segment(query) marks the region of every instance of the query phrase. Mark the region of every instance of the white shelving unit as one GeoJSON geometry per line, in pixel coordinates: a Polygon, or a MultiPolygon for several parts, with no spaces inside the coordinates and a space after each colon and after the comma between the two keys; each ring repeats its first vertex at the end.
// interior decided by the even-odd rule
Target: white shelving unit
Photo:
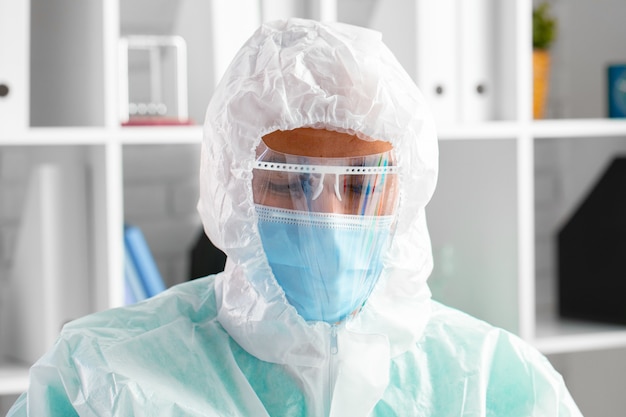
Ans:
{"type": "MultiPolygon", "coordinates": [[[[626,348],[626,327],[564,321],[537,305],[536,259],[536,145],[556,141],[563,147],[575,146],[598,137],[626,142],[626,121],[602,119],[598,117],[533,121],[531,114],[532,91],[531,68],[531,0],[493,3],[498,40],[493,58],[498,90],[493,121],[440,125],[441,175],[436,195],[428,209],[436,266],[431,282],[435,297],[516,333],[549,355],[626,348]]],[[[124,151],[128,145],[198,145],[202,135],[201,126],[120,128],[117,117],[117,40],[124,31],[119,22],[129,22],[128,7],[120,7],[121,2],[102,0],[79,5],[68,0],[57,0],[51,10],[47,0],[32,0],[33,21],[39,23],[32,28],[32,88],[31,129],[0,130],[0,152],[13,147],[29,148],[36,152],[50,148],[78,147],[84,150],[85,161],[91,168],[93,234],[87,243],[93,254],[90,297],[93,312],[123,304],[122,244],[123,202],[124,189],[122,168],[124,151]],[[43,54],[48,48],[59,54],[43,54]]],[[[215,0],[211,2],[179,3],[178,15],[169,29],[187,39],[189,55],[190,115],[201,123],[215,80],[239,43],[224,47],[220,35],[211,32],[211,22],[218,22],[243,41],[263,17],[278,17],[288,9],[293,15],[336,17],[339,21],[368,25],[382,0],[318,0],[312,8],[300,2],[282,1],[282,10],[269,0],[240,2],[215,0]],[[251,2],[255,4],[245,19],[239,17],[251,2]],[[201,20],[202,24],[189,24],[189,19],[201,20]]],[[[25,391],[27,366],[0,365],[0,396],[25,391]]],[[[404,0],[395,8],[410,22],[416,17],[406,11],[415,11],[415,0],[404,0]]],[[[402,48],[414,47],[415,30],[398,24],[396,30],[406,34],[402,48]]],[[[393,34],[383,33],[384,38],[395,39],[393,34]]],[[[413,58],[404,51],[397,55],[413,58]]],[[[151,1],[150,11],[158,10],[151,1]]]]}

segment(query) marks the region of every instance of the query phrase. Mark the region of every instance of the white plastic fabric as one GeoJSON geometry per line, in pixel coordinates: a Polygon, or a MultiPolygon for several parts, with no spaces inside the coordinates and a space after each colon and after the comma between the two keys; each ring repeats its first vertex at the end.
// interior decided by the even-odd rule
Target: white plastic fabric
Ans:
{"type": "Polygon", "coordinates": [[[424,209],[434,190],[437,176],[437,144],[433,122],[420,92],[383,43],[379,33],[342,24],[326,24],[294,19],[264,24],[239,51],[214,94],[207,112],[202,151],[199,211],[209,238],[229,256],[225,273],[184,284],[136,306],[99,313],[69,324],[55,347],[32,368],[30,390],[18,400],[9,416],[50,416],[54,415],[247,416],[580,416],[560,377],[540,354],[513,335],[431,301],[426,281],[433,267],[424,209]],[[384,261],[383,272],[361,312],[334,327],[324,322],[307,323],[288,302],[273,276],[261,244],[251,186],[255,152],[264,134],[301,127],[324,128],[390,142],[396,152],[400,183],[397,230],[384,261]]]}
{"type": "Polygon", "coordinates": [[[231,271],[217,281],[220,321],[244,348],[262,359],[282,362],[297,358],[312,338],[320,338],[329,330],[326,324],[307,325],[286,301],[267,264],[256,228],[256,218],[251,187],[251,176],[256,150],[263,136],[274,131],[308,127],[352,133],[366,140],[376,139],[390,142],[396,150],[397,165],[409,168],[402,171],[397,232],[385,263],[385,271],[362,313],[348,326],[356,333],[379,333],[391,338],[390,348],[394,354],[404,351],[415,342],[426,322],[428,303],[419,302],[430,297],[425,282],[432,269],[431,249],[424,216],[424,208],[434,190],[437,174],[437,148],[434,124],[419,90],[383,43],[378,32],[341,24],[325,25],[310,21],[293,19],[264,25],[243,47],[235,57],[214,95],[207,112],[201,163],[199,211],[209,238],[228,255],[231,271]],[[296,343],[271,343],[282,347],[262,349],[263,341],[275,341],[286,337],[291,341],[297,334],[296,343]],[[250,298],[241,296],[242,288],[250,298]],[[240,322],[243,311],[245,326],[240,322]],[[405,317],[416,317],[410,323],[405,317]]]}

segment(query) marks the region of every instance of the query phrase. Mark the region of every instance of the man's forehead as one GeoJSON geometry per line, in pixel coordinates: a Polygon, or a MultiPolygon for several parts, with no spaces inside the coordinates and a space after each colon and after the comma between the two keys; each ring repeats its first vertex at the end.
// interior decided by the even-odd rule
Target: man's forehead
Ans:
{"type": "Polygon", "coordinates": [[[352,134],[324,129],[301,128],[284,131],[279,130],[264,136],[263,140],[267,147],[275,151],[287,154],[315,157],[325,157],[330,158],[360,156],[379,154],[389,151],[393,148],[390,143],[378,140],[364,140],[352,134]]]}

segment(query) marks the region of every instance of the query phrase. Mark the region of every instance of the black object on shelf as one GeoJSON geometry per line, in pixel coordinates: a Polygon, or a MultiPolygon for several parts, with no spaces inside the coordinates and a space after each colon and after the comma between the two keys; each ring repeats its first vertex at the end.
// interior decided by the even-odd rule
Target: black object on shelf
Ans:
{"type": "Polygon", "coordinates": [[[218,273],[223,271],[226,263],[226,255],[212,243],[206,235],[203,230],[201,230],[195,243],[192,248],[190,255],[191,256],[190,263],[189,279],[195,279],[218,273]]]}
{"type": "Polygon", "coordinates": [[[626,323],[626,157],[618,157],[612,161],[595,186],[573,215],[558,233],[558,275],[559,313],[563,317],[622,324],[626,323]]]}

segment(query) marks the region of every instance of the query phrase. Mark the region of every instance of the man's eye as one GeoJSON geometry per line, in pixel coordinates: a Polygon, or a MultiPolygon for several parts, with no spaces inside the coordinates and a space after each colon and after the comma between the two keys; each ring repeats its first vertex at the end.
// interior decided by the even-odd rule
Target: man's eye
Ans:
{"type": "Polygon", "coordinates": [[[293,188],[289,182],[287,181],[271,181],[269,182],[268,183],[268,189],[273,192],[275,193],[282,194],[289,194],[290,192],[293,188]]]}
{"type": "Polygon", "coordinates": [[[303,193],[303,184],[296,180],[289,181],[285,180],[283,181],[272,181],[268,182],[268,190],[275,194],[295,196],[303,193]]]}
{"type": "Polygon", "coordinates": [[[381,193],[383,190],[383,185],[380,181],[375,178],[365,176],[361,176],[355,175],[356,176],[351,176],[344,181],[344,193],[350,194],[354,197],[359,198],[365,194],[369,195],[381,193]]]}
{"type": "Polygon", "coordinates": [[[355,176],[346,176],[346,180],[344,182],[344,193],[350,193],[354,195],[361,195],[362,193],[367,191],[362,178],[355,176]]]}

